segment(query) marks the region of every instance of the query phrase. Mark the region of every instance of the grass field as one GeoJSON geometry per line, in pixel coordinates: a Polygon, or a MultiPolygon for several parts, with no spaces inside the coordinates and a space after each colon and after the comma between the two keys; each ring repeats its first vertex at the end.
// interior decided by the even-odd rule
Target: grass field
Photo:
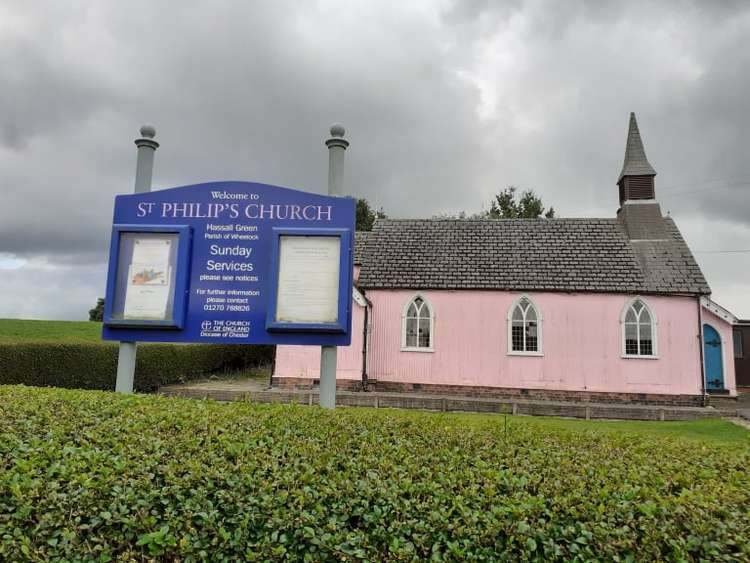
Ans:
{"type": "Polygon", "coordinates": [[[139,560],[151,558],[170,560],[439,560],[748,560],[750,556],[750,433],[720,420],[669,423],[603,422],[371,409],[324,410],[300,406],[230,404],[105,393],[0,386],[0,560],[139,560]]]}
{"type": "Polygon", "coordinates": [[[688,421],[668,421],[664,422],[599,420],[592,421],[546,417],[537,417],[529,418],[523,417],[524,426],[533,427],[538,424],[540,432],[552,428],[577,432],[588,432],[604,435],[619,435],[640,436],[644,438],[673,438],[682,440],[699,441],[712,445],[731,444],[750,446],[750,432],[741,426],[719,419],[708,419],[688,421]]]}
{"type": "Polygon", "coordinates": [[[55,321],[11,319],[0,319],[0,343],[39,342],[101,342],[101,333],[102,327],[101,323],[86,321],[55,321]]]}

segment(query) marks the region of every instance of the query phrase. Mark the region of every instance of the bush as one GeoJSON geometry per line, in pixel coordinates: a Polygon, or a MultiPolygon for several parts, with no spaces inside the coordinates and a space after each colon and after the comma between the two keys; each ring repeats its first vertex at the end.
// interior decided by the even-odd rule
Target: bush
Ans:
{"type": "MultiPolygon", "coordinates": [[[[20,342],[16,343],[0,343],[0,383],[105,390],[113,390],[115,385],[118,350],[116,343],[72,343],[20,342]]],[[[273,356],[273,346],[213,345],[139,344],[138,348],[134,386],[137,391],[152,391],[163,385],[193,379],[213,373],[239,370],[272,362],[273,356]]]]}
{"type": "Polygon", "coordinates": [[[301,406],[256,405],[38,388],[0,387],[0,559],[91,561],[160,559],[188,561],[293,560],[559,560],[748,560],[750,556],[750,474],[750,453],[745,436],[730,444],[647,435],[558,428],[553,421],[511,417],[506,432],[502,417],[356,409],[325,410],[301,406]]]}

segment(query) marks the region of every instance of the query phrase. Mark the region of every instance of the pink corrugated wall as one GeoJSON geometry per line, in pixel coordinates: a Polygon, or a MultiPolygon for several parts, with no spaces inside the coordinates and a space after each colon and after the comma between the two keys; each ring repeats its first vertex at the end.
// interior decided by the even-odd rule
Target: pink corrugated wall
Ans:
{"type": "MultiPolygon", "coordinates": [[[[373,290],[366,293],[373,305],[371,317],[372,329],[368,367],[370,379],[419,383],[641,393],[696,394],[701,393],[701,382],[697,303],[695,297],[643,297],[658,318],[658,359],[622,358],[620,317],[623,307],[633,296],[601,294],[529,293],[542,315],[542,357],[507,355],[507,315],[509,307],[522,294],[517,292],[469,291],[421,291],[434,308],[434,352],[410,352],[401,350],[402,308],[416,293],[403,290],[383,291],[373,290]]],[[[277,376],[318,377],[319,350],[315,348],[279,347],[277,354],[277,376]]],[[[338,377],[358,378],[361,372],[362,308],[355,304],[353,345],[339,350],[338,377]]],[[[734,375],[727,357],[726,383],[734,393],[734,375]]],[[[731,346],[731,328],[716,326],[731,346]]]]}
{"type": "MultiPolygon", "coordinates": [[[[290,377],[319,378],[320,370],[320,346],[277,346],[274,376],[280,377],[290,377]]],[[[350,346],[344,347],[338,347],[337,358],[337,378],[348,379],[361,379],[364,309],[353,301],[352,328],[352,342],[350,346]]]]}

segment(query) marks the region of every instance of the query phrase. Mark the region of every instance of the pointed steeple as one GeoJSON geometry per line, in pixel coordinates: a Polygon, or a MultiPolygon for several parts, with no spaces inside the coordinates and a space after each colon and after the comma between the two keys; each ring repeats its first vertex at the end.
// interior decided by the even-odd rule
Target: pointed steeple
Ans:
{"type": "Polygon", "coordinates": [[[644,175],[656,175],[656,172],[648,161],[645,152],[634,112],[630,112],[629,128],[623,167],[617,183],[625,176],[644,175]]]}
{"type": "Polygon", "coordinates": [[[623,167],[617,182],[620,188],[620,203],[633,199],[654,199],[654,178],[656,172],[647,159],[635,115],[631,112],[623,167]]]}

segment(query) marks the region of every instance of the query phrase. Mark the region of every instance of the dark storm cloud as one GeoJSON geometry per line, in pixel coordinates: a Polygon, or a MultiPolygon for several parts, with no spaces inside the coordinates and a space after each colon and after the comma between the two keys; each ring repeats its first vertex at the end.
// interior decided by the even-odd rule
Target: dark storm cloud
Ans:
{"type": "Polygon", "coordinates": [[[84,120],[103,104],[116,103],[117,92],[104,90],[94,82],[94,77],[56,66],[58,62],[35,51],[35,45],[31,42],[22,41],[0,50],[0,66],[3,70],[3,83],[0,92],[0,107],[3,111],[0,121],[2,133],[1,139],[6,148],[18,150],[24,149],[29,140],[36,136],[58,131],[70,124],[84,120]]]}
{"type": "MultiPolygon", "coordinates": [[[[750,246],[750,171],[746,138],[749,125],[750,50],[746,48],[750,17],[746,3],[498,2],[478,1],[450,3],[221,2],[189,7],[180,2],[154,2],[0,5],[0,252],[31,260],[6,280],[3,295],[16,302],[38,287],[42,296],[78,265],[86,268],[91,281],[66,308],[35,296],[36,316],[82,314],[102,291],[103,267],[95,264],[106,254],[114,194],[132,192],[136,131],[143,122],[154,123],[161,146],[156,155],[154,188],[222,179],[252,180],[324,192],[328,160],[323,140],[332,121],[344,122],[350,142],[345,172],[347,190],[396,216],[427,217],[443,211],[476,211],[508,183],[534,189],[563,215],[614,216],[629,111],[637,112],[648,156],[657,171],[657,196],[673,214],[694,249],[750,246]],[[43,263],[47,276],[36,276],[43,263]]],[[[750,308],[735,281],[737,264],[706,255],[705,270],[715,292],[727,291],[726,305],[750,308]]],[[[18,311],[0,300],[0,316],[18,311]]]]}

